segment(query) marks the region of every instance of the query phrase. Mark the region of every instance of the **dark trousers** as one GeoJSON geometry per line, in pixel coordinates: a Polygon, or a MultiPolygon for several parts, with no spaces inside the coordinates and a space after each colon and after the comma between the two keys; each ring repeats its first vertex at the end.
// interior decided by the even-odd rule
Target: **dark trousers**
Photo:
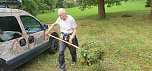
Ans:
{"type": "MultiPolygon", "coordinates": [[[[60,46],[59,59],[58,60],[60,69],[65,69],[65,64],[66,66],[65,62],[65,58],[64,53],[67,46],[70,51],[71,56],[72,58],[72,62],[76,62],[77,57],[76,59],[77,55],[76,57],[76,48],[65,43],[61,41],[60,42],[60,46]]],[[[76,36],[74,39],[73,37],[72,44],[73,44],[77,46],[78,46],[78,42],[76,36]]]]}

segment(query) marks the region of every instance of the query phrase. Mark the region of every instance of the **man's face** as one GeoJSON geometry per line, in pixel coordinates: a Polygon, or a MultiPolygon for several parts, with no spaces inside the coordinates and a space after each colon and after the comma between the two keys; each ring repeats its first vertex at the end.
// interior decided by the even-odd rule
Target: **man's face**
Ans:
{"type": "Polygon", "coordinates": [[[3,34],[3,32],[0,28],[0,34],[3,34]]]}
{"type": "Polygon", "coordinates": [[[66,16],[67,18],[66,13],[60,13],[59,16],[62,20],[66,20],[66,16]]]}
{"type": "Polygon", "coordinates": [[[2,30],[1,32],[0,30],[0,34],[3,34],[2,30]]]}

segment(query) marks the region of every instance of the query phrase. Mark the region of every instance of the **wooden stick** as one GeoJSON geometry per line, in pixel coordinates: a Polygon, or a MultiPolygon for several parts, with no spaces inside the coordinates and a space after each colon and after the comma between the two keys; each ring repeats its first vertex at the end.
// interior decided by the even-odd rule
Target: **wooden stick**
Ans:
{"type": "Polygon", "coordinates": [[[80,48],[76,46],[77,45],[71,44],[68,42],[59,38],[54,36],[50,34],[47,34],[50,36],[61,41],[66,43],[78,49],[80,48]]]}

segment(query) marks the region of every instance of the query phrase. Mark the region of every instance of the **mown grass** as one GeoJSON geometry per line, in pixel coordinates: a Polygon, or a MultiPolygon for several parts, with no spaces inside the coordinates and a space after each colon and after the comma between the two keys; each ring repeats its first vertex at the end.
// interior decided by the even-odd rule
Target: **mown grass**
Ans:
{"type": "MultiPolygon", "coordinates": [[[[148,19],[148,13],[149,13],[148,9],[143,7],[144,6],[143,2],[145,1],[143,0],[138,0],[134,2],[129,2],[125,4],[129,6],[132,5],[139,5],[135,7],[131,6],[130,8],[124,9],[124,6],[111,7],[111,8],[107,9],[108,13],[106,18],[101,20],[96,16],[94,16],[98,13],[93,12],[95,13],[89,12],[92,10],[87,10],[86,13],[87,11],[86,15],[85,13],[81,16],[78,14],[72,13],[73,9],[76,13],[77,12],[77,8],[68,9],[71,14],[75,17],[78,24],[78,32],[77,36],[79,41],[80,49],[85,43],[95,42],[102,46],[97,46],[95,45],[91,47],[90,46],[90,50],[94,50],[99,49],[104,52],[103,60],[100,60],[99,62],[89,66],[81,64],[81,57],[80,52],[83,50],[77,50],[78,57],[78,61],[76,65],[75,66],[71,66],[71,60],[70,55],[68,49],[66,51],[66,55],[65,53],[66,59],[66,67],[67,71],[151,71],[152,69],[152,60],[151,62],[152,56],[152,44],[151,46],[152,40],[152,23],[151,25],[152,20],[148,19]],[[133,16],[131,17],[120,17],[124,14],[130,14],[133,16]]],[[[57,63],[58,57],[58,53],[54,55],[50,55],[49,53],[45,52],[27,63],[15,70],[18,71],[58,71],[58,61],[57,63]]],[[[43,20],[44,23],[51,23],[55,21],[56,17],[55,15],[53,18],[48,18],[49,14],[43,14],[38,16],[39,19],[43,20]]],[[[51,15],[49,16],[53,16],[53,14],[51,15]]]]}
{"type": "MultiPolygon", "coordinates": [[[[106,13],[124,12],[131,11],[140,11],[147,10],[149,9],[144,6],[146,1],[147,0],[134,0],[134,1],[132,0],[127,2],[122,2],[122,5],[109,7],[105,6],[106,8],[105,7],[106,13]]],[[[75,19],[80,19],[89,18],[95,16],[99,15],[98,14],[98,12],[97,7],[94,7],[90,9],[87,9],[83,11],[80,11],[82,10],[78,8],[80,7],[75,7],[77,8],[68,8],[66,9],[68,13],[68,14],[72,15],[75,19]]],[[[56,22],[57,16],[58,18],[57,11],[56,9],[55,12],[49,13],[45,13],[37,16],[37,18],[41,20],[43,23],[50,24],[54,23],[55,20],[56,22]]]]}

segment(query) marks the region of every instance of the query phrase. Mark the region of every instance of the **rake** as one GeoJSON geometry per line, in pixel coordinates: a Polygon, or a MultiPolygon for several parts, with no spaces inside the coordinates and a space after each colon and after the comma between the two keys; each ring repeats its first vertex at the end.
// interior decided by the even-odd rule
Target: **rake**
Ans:
{"type": "Polygon", "coordinates": [[[79,49],[79,47],[66,41],[54,36],[50,34],[47,34],[50,36],[61,41],[66,43],[78,49],[79,49]]]}

